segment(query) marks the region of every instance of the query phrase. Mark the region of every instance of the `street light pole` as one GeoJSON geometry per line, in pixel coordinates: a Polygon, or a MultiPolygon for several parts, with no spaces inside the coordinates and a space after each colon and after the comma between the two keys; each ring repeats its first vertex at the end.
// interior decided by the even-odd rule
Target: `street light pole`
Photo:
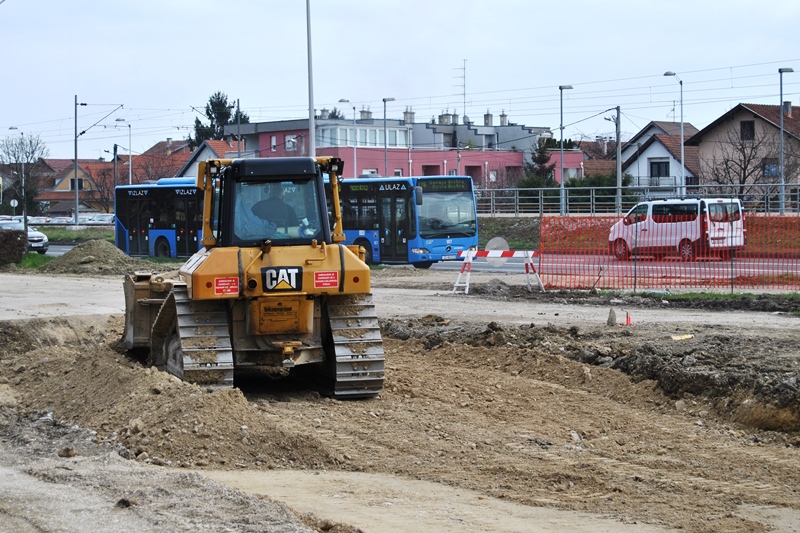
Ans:
{"type": "Polygon", "coordinates": [[[392,97],[382,98],[384,110],[383,116],[384,128],[384,149],[385,171],[384,176],[388,176],[388,137],[387,128],[386,107],[386,103],[390,101],[395,101],[395,98],[392,97]]]}
{"type": "Polygon", "coordinates": [[[679,81],[680,89],[680,116],[681,114],[680,122],[681,144],[681,163],[680,161],[681,169],[680,194],[681,197],[685,196],[685,166],[684,143],[684,126],[683,103],[683,82],[673,71],[666,71],[663,76],[674,77],[679,81]]]}
{"type": "Polygon", "coordinates": [[[783,91],[783,86],[782,79],[784,73],[790,73],[794,72],[792,68],[780,68],[778,69],[780,81],[780,100],[779,104],[780,120],[780,183],[781,187],[780,194],[780,206],[779,211],[781,215],[785,214],[785,184],[784,161],[784,114],[783,91]]]}
{"type": "Polygon", "coordinates": [[[559,162],[560,166],[560,215],[563,216],[566,214],[566,204],[564,180],[563,161],[564,156],[563,147],[564,126],[563,123],[563,91],[573,89],[572,85],[559,85],[560,97],[560,158],[559,162]]]}
{"type": "Polygon", "coordinates": [[[310,0],[306,0],[306,5],[307,47],[308,81],[309,129],[309,156],[313,158],[316,157],[316,135],[315,112],[314,106],[312,49],[311,26],[310,0]]]}

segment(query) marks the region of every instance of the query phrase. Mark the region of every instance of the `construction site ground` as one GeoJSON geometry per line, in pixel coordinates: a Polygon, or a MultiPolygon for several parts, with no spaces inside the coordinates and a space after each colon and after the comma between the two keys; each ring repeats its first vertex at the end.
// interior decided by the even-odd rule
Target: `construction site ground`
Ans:
{"type": "Polygon", "coordinates": [[[234,390],[207,390],[145,367],[122,348],[123,310],[122,273],[142,268],[143,262],[125,257],[112,246],[91,242],[80,246],[33,274],[7,267],[0,275],[4,289],[0,301],[0,531],[29,532],[161,531],[510,532],[800,531],[800,358],[797,299],[778,294],[721,301],[710,299],[666,303],[658,294],[528,291],[524,274],[472,273],[469,295],[452,293],[455,272],[390,268],[373,270],[373,293],[381,321],[387,361],[385,390],[376,400],[334,401],[284,374],[238,376],[234,390]]]}

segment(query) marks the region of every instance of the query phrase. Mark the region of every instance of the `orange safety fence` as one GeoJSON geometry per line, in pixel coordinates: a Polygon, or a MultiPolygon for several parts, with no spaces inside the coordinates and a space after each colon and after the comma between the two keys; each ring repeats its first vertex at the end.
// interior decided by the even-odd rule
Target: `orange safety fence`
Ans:
{"type": "Polygon", "coordinates": [[[539,254],[537,268],[546,288],[659,289],[800,290],[800,217],[793,215],[751,215],[714,219],[701,216],[663,216],[647,215],[640,218],[609,216],[573,217],[545,216],[541,218],[539,254]]]}

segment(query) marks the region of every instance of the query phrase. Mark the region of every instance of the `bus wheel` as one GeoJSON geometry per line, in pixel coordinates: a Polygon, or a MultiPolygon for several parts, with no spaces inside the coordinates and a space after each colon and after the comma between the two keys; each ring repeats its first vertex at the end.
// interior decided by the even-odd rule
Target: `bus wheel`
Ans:
{"type": "Polygon", "coordinates": [[[418,269],[428,269],[432,266],[433,262],[416,262],[418,263],[413,263],[413,266],[418,269]]]}
{"type": "Polygon", "coordinates": [[[156,242],[154,250],[154,255],[157,257],[166,258],[171,256],[170,250],[170,246],[167,240],[163,238],[159,238],[156,242]]]}
{"type": "Polygon", "coordinates": [[[353,243],[364,248],[365,252],[365,258],[364,260],[367,265],[373,265],[373,257],[372,248],[371,244],[367,241],[363,240],[360,240],[353,243]]]}
{"type": "Polygon", "coordinates": [[[684,239],[679,246],[679,251],[680,257],[682,261],[693,261],[695,258],[695,249],[693,243],[688,239],[684,239]]]}

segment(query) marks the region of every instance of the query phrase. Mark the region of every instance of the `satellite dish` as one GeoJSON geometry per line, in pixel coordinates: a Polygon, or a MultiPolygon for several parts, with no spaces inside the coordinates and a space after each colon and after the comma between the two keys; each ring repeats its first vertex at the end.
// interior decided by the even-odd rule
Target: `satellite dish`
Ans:
{"type": "MultiPolygon", "coordinates": [[[[486,243],[485,251],[509,251],[509,246],[506,240],[501,237],[494,237],[486,243]]],[[[487,263],[493,267],[501,267],[507,262],[507,258],[503,257],[487,257],[487,263]]]]}

